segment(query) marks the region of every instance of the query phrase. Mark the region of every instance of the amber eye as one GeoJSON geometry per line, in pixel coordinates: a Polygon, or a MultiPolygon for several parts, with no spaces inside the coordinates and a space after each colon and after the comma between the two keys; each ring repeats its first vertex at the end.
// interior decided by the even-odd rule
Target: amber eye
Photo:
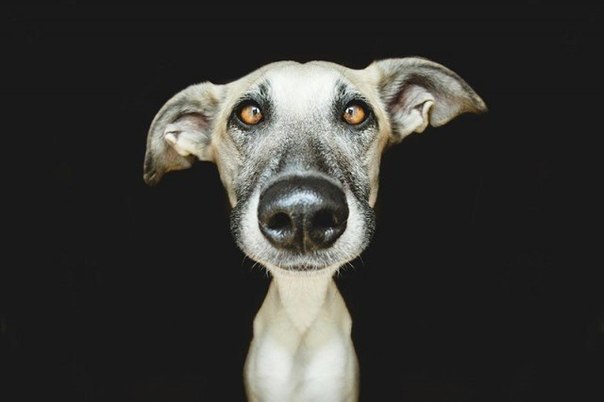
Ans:
{"type": "Polygon", "coordinates": [[[239,111],[238,116],[240,120],[244,123],[248,125],[255,125],[261,122],[264,117],[261,110],[259,106],[255,104],[247,104],[242,107],[239,111]]]}
{"type": "Polygon", "coordinates": [[[344,121],[351,125],[357,125],[361,123],[366,120],[367,116],[367,112],[363,106],[357,103],[351,103],[344,109],[343,117],[344,121]]]}

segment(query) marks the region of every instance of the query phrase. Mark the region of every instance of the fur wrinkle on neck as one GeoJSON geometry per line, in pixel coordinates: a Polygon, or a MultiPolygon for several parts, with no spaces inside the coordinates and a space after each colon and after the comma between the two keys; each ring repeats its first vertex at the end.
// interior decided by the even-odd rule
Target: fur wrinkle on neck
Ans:
{"type": "Polygon", "coordinates": [[[277,295],[287,314],[296,328],[301,332],[305,332],[314,322],[325,303],[332,285],[335,286],[331,275],[318,275],[300,276],[277,274],[273,276],[276,285],[277,295]]]}

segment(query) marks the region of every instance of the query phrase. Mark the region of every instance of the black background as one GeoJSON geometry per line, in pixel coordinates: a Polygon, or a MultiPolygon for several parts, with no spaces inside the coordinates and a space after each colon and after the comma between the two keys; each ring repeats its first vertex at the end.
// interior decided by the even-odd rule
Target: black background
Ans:
{"type": "Polygon", "coordinates": [[[228,230],[228,204],[214,165],[207,162],[167,176],[157,188],[147,188],[141,179],[147,127],[165,100],[190,84],[207,80],[223,84],[271,61],[324,59],[359,69],[382,57],[425,56],[458,72],[483,98],[491,110],[485,115],[463,115],[446,126],[412,135],[383,156],[376,236],[364,255],[336,279],[353,316],[353,337],[360,360],[362,401],[604,401],[604,309],[599,212],[601,153],[596,144],[602,133],[603,10],[585,5],[549,5],[535,0],[508,5],[378,4],[374,2],[333,6],[306,4],[134,5],[90,6],[75,1],[53,4],[1,6],[3,130],[5,258],[0,275],[0,360],[2,401],[244,401],[241,372],[251,333],[251,321],[261,302],[270,279],[235,247],[228,230]]]}

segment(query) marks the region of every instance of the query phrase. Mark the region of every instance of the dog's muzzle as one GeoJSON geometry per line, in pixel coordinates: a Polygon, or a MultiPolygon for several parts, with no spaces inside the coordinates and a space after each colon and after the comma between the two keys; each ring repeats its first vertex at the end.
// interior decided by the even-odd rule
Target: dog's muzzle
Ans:
{"type": "Polygon", "coordinates": [[[301,253],[328,248],[342,235],[346,228],[349,211],[345,194],[339,186],[325,178],[320,176],[286,176],[272,183],[261,193],[258,208],[258,221],[261,232],[272,245],[279,249],[301,253]]]}

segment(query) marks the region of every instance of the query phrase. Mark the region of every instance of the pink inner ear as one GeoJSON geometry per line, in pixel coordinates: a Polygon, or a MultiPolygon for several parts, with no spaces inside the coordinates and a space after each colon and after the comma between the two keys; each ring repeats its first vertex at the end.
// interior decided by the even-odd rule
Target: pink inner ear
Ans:
{"type": "Polygon", "coordinates": [[[393,133],[399,140],[413,132],[422,132],[430,123],[430,113],[435,101],[435,97],[428,90],[421,86],[409,83],[402,87],[396,99],[390,105],[390,111],[395,130],[393,133]]]}
{"type": "Polygon", "coordinates": [[[200,146],[201,145],[207,145],[210,141],[209,125],[207,119],[200,113],[189,113],[183,115],[171,123],[167,125],[164,131],[164,138],[167,134],[171,134],[176,140],[175,142],[169,141],[172,145],[178,144],[182,147],[188,145],[183,143],[183,141],[192,145],[200,146]]]}
{"type": "Polygon", "coordinates": [[[201,132],[208,128],[208,119],[200,113],[189,113],[183,115],[177,119],[171,124],[168,126],[173,126],[178,127],[178,131],[194,131],[201,132]]]}
{"type": "Polygon", "coordinates": [[[411,112],[412,109],[420,107],[424,103],[429,100],[434,100],[434,96],[424,88],[417,85],[410,84],[405,86],[399,94],[398,99],[390,105],[392,107],[391,111],[393,115],[401,113],[404,114],[411,112]]]}
{"type": "Polygon", "coordinates": [[[209,125],[207,119],[200,113],[189,113],[182,116],[166,126],[164,132],[164,139],[177,154],[183,157],[195,156],[200,160],[211,160],[207,151],[210,141],[209,125]]]}

